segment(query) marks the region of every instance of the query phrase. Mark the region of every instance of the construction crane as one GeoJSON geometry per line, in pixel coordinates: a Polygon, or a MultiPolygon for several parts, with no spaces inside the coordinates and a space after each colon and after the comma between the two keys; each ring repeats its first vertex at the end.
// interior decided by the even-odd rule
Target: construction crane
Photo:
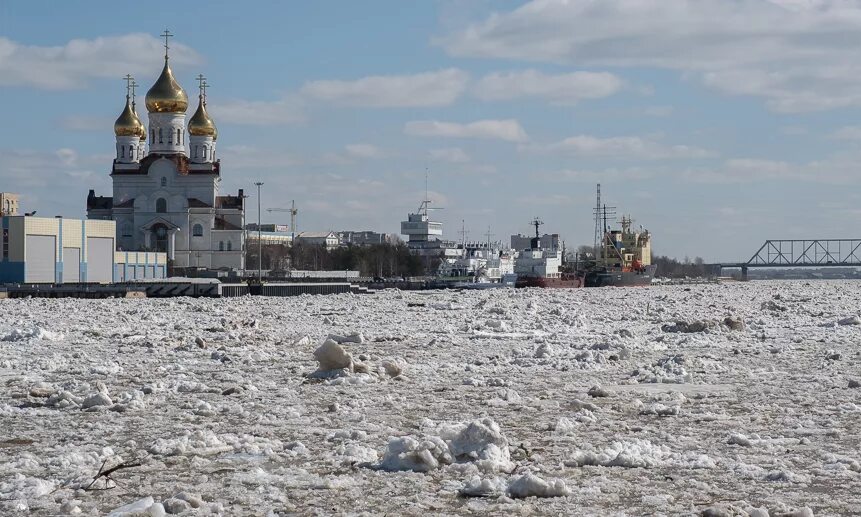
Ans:
{"type": "Polygon", "coordinates": [[[290,213],[291,220],[290,224],[291,236],[291,242],[295,237],[295,230],[296,226],[295,222],[298,211],[295,206],[295,200],[291,200],[291,208],[271,208],[267,209],[267,212],[283,212],[290,213]]]}

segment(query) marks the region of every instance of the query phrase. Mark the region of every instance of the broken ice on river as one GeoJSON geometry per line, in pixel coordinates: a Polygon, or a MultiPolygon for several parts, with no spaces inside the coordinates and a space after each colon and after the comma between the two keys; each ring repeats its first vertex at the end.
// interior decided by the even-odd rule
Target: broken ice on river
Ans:
{"type": "Polygon", "coordinates": [[[646,289],[515,290],[402,292],[391,290],[368,296],[342,295],[286,298],[106,300],[40,299],[0,301],[0,515],[285,515],[289,514],[508,515],[858,515],[861,507],[861,284],[817,281],[657,287],[646,289]],[[126,466],[100,478],[99,471],[126,466]]]}

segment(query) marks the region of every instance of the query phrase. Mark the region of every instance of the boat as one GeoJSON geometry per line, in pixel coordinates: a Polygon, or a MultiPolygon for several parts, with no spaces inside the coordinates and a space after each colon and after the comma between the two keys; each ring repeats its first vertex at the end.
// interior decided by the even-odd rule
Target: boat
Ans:
{"type": "Polygon", "coordinates": [[[499,281],[493,281],[486,277],[481,277],[473,282],[460,282],[455,284],[454,288],[458,289],[479,290],[505,288],[512,288],[516,286],[517,275],[513,273],[508,273],[503,275],[499,281]]]}
{"type": "Polygon", "coordinates": [[[621,220],[621,230],[610,230],[606,225],[606,205],[603,210],[604,225],[605,229],[599,249],[597,258],[585,268],[581,270],[585,287],[642,287],[651,285],[656,273],[657,266],[651,263],[651,235],[649,231],[641,228],[637,231],[632,230],[633,221],[630,216],[623,216],[621,220]]]}
{"type": "Polygon", "coordinates": [[[518,276],[516,283],[516,287],[565,288],[578,288],[584,286],[584,276],[577,271],[568,273],[561,271],[563,252],[559,249],[543,247],[538,228],[544,223],[536,217],[531,223],[535,228],[535,237],[531,239],[529,249],[521,250],[517,252],[514,271],[518,276]]]}

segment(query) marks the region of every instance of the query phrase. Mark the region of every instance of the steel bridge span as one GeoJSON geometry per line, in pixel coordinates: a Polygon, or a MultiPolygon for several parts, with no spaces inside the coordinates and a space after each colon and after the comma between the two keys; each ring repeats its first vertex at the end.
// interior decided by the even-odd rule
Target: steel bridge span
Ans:
{"type": "Polygon", "coordinates": [[[714,270],[720,275],[725,268],[736,268],[741,269],[742,279],[747,280],[748,268],[786,268],[809,267],[861,267],[861,239],[813,239],[809,240],[768,240],[745,262],[713,264],[714,270]]]}

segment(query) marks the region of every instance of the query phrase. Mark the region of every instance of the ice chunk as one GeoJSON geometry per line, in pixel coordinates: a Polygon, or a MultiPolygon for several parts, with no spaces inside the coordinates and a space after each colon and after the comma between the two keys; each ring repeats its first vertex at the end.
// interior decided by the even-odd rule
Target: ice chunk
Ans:
{"type": "Polygon", "coordinates": [[[506,491],[507,487],[503,479],[498,477],[490,478],[481,478],[478,476],[474,476],[459,490],[459,494],[468,497],[494,497],[502,495],[506,491]]]}
{"type": "Polygon", "coordinates": [[[92,394],[84,399],[82,403],[82,408],[86,409],[98,406],[111,406],[113,403],[112,399],[105,393],[98,393],[92,394]]]}
{"type": "Polygon", "coordinates": [[[533,474],[529,473],[512,480],[508,488],[508,492],[513,498],[538,497],[560,497],[570,495],[571,491],[566,486],[565,481],[558,479],[554,479],[547,481],[533,474]]]}
{"type": "Polygon", "coordinates": [[[327,339],[320,347],[315,350],[314,356],[318,363],[318,371],[322,372],[340,369],[349,369],[352,365],[352,357],[339,343],[331,339],[327,339]]]}
{"type": "Polygon", "coordinates": [[[108,515],[108,517],[119,517],[144,514],[153,506],[154,500],[152,496],[148,496],[112,510],[108,515]]]}
{"type": "Polygon", "coordinates": [[[438,437],[430,437],[420,440],[412,436],[398,437],[391,437],[380,465],[383,470],[394,471],[403,471],[408,470],[418,472],[427,472],[438,468],[444,464],[449,464],[453,462],[453,458],[447,444],[438,437]]]}
{"type": "Polygon", "coordinates": [[[513,465],[510,460],[510,454],[506,437],[502,434],[498,424],[489,417],[469,423],[443,429],[442,436],[449,444],[453,455],[459,461],[475,461],[480,470],[491,471],[507,471],[512,469],[513,465]]]}

